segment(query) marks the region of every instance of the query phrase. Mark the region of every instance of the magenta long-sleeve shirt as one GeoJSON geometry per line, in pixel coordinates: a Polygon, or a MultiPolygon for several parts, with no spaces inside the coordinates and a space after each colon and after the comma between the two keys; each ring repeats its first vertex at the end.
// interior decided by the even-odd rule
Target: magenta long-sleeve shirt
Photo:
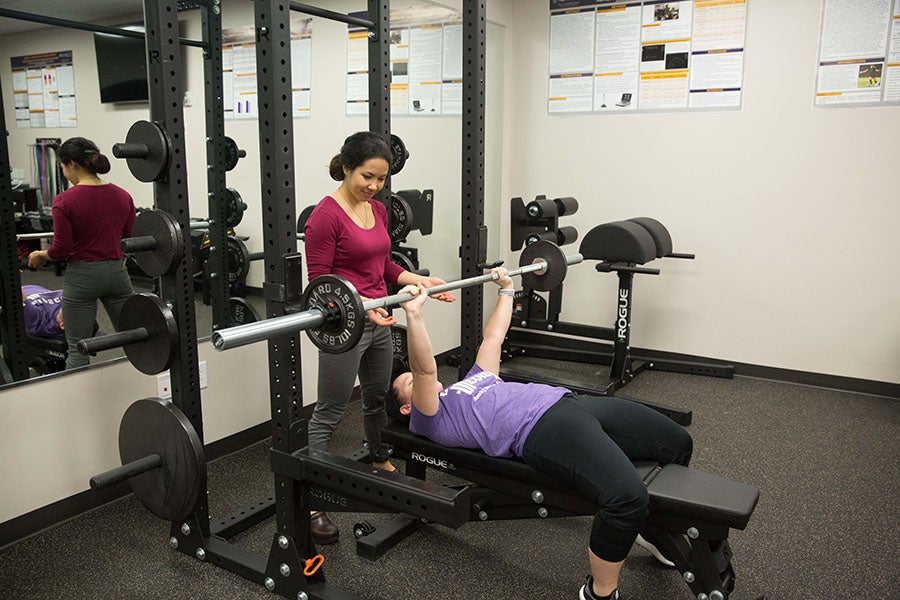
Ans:
{"type": "Polygon", "coordinates": [[[57,195],[53,202],[52,211],[54,234],[52,245],[47,251],[51,260],[84,261],[99,261],[120,259],[124,256],[119,246],[122,239],[130,236],[135,218],[135,209],[132,197],[127,191],[111,183],[95,186],[77,185],[57,195]]]}
{"type": "Polygon", "coordinates": [[[342,277],[355,286],[360,295],[366,298],[379,298],[387,295],[387,283],[394,284],[404,269],[390,260],[390,240],[387,230],[387,212],[385,206],[377,200],[369,200],[376,221],[372,229],[364,229],[354,222],[331,196],[327,196],[320,201],[307,220],[304,231],[304,237],[308,276],[310,281],[321,275],[330,274],[342,277]]]}

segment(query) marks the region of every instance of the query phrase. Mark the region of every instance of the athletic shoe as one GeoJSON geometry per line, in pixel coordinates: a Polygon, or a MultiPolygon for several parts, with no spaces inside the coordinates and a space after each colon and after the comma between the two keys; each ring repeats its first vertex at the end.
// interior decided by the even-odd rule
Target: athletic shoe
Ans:
{"type": "MultiPolygon", "coordinates": [[[[598,596],[593,592],[592,587],[593,581],[591,575],[588,575],[586,582],[579,591],[579,600],[598,600],[598,596]]],[[[624,600],[624,598],[616,588],[608,598],[611,600],[624,600]]]]}
{"type": "Polygon", "coordinates": [[[636,537],[635,543],[648,551],[662,564],[668,567],[674,567],[676,564],[664,556],[657,546],[647,540],[640,534],[636,537]]]}

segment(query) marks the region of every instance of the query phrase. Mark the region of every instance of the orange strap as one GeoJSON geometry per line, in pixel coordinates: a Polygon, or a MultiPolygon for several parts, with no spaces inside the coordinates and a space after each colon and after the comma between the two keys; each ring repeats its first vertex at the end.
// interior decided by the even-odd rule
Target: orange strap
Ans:
{"type": "Polygon", "coordinates": [[[304,575],[309,576],[313,575],[322,565],[325,559],[323,555],[319,554],[306,560],[305,563],[304,575]]]}

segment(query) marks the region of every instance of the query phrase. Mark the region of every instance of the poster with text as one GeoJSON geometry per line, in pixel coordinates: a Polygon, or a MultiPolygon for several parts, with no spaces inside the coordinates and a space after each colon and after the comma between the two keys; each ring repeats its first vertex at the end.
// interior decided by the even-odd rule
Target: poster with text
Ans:
{"type": "Polygon", "coordinates": [[[73,51],[63,51],[16,57],[11,57],[15,117],[17,128],[62,128],[77,127],[74,79],[73,51]]]}

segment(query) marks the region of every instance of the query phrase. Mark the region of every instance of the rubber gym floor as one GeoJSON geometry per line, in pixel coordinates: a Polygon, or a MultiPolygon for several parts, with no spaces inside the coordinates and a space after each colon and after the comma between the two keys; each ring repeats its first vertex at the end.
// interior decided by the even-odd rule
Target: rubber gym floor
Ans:
{"type": "MultiPolygon", "coordinates": [[[[743,377],[728,380],[651,371],[644,373],[622,390],[626,395],[693,410],[693,422],[689,429],[695,440],[693,467],[758,486],[762,494],[747,529],[730,534],[737,585],[732,600],[753,599],[763,593],[780,600],[855,598],[894,600],[900,598],[900,417],[899,400],[743,377]]],[[[376,526],[389,520],[390,515],[333,513],[329,516],[342,528],[340,543],[320,548],[328,581],[339,588],[372,600],[502,599],[575,600],[587,573],[589,517],[470,523],[457,530],[428,524],[374,563],[356,556],[352,525],[364,519],[376,526]]],[[[169,524],[155,518],[130,496],[45,531],[0,551],[0,588],[3,597],[16,600],[62,598],[259,599],[277,597],[234,574],[170,550],[167,544],[169,524]]],[[[273,485],[265,441],[209,463],[209,505],[212,519],[268,497],[273,485]]],[[[637,546],[624,564],[619,587],[627,599],[690,600],[693,596],[676,571],[662,566],[637,546]]],[[[359,447],[362,430],[359,403],[353,403],[334,439],[332,451],[344,455],[359,447]]],[[[266,554],[275,529],[272,519],[231,540],[239,546],[266,554]]],[[[596,367],[518,358],[515,367],[593,376],[596,367]]],[[[441,377],[446,384],[456,371],[442,366],[441,377]]]]}

